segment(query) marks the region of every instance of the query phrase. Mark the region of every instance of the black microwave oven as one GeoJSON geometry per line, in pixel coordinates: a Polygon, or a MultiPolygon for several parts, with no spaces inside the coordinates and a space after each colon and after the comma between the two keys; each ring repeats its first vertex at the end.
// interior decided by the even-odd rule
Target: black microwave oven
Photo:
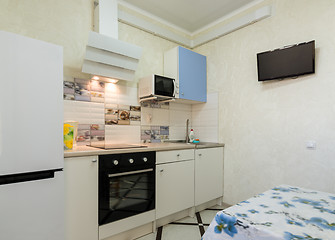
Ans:
{"type": "Polygon", "coordinates": [[[179,96],[178,85],[175,80],[176,79],[168,77],[154,74],[153,75],[146,77],[140,79],[139,84],[139,95],[140,99],[173,99],[179,96]]]}

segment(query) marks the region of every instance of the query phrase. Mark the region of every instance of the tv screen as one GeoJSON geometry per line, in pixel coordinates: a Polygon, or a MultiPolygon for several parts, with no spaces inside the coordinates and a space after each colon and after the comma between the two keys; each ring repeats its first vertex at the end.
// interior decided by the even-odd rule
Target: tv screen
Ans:
{"type": "Polygon", "coordinates": [[[264,81],[277,79],[281,79],[291,77],[296,77],[301,75],[315,73],[315,41],[311,41],[306,43],[302,43],[292,46],[265,52],[259,53],[257,55],[258,81],[264,81]]]}

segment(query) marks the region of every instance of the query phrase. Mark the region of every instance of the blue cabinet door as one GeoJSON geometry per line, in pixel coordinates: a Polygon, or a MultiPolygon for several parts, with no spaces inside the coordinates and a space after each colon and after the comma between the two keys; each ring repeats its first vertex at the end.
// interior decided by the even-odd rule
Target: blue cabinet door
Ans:
{"type": "Polygon", "coordinates": [[[179,98],[184,99],[197,101],[202,102],[207,102],[207,75],[206,56],[204,56],[179,46],[178,52],[179,56],[179,98]]]}

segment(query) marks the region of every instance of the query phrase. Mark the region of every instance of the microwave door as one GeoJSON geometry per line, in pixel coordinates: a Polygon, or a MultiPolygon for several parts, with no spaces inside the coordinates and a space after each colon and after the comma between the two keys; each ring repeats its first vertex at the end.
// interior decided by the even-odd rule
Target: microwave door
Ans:
{"type": "Polygon", "coordinates": [[[175,84],[174,79],[161,76],[155,75],[154,84],[154,91],[155,95],[170,97],[174,97],[175,88],[175,84]]]}

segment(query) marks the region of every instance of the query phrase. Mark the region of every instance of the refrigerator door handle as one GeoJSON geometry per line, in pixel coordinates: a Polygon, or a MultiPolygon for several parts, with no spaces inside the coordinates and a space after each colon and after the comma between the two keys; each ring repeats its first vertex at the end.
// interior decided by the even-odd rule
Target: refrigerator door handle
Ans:
{"type": "Polygon", "coordinates": [[[23,173],[7,175],[0,176],[0,185],[3,185],[17,183],[31,181],[47,179],[54,178],[54,173],[58,171],[63,171],[63,169],[51,169],[53,170],[48,170],[35,172],[23,173]]]}

